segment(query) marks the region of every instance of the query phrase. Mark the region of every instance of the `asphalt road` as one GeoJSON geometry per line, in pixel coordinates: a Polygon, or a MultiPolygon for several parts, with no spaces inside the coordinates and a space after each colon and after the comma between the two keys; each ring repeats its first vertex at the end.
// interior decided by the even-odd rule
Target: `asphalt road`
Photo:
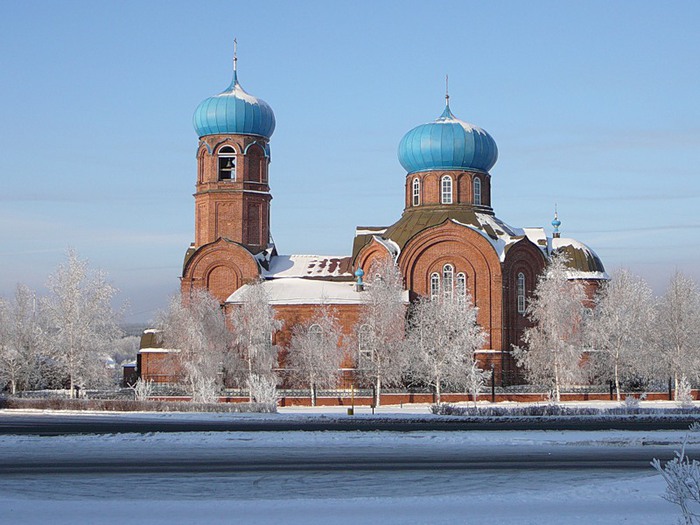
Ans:
{"type": "MultiPolygon", "coordinates": [[[[210,474],[308,472],[455,471],[506,470],[555,470],[572,469],[583,470],[598,469],[608,471],[615,469],[649,471],[652,458],[667,460],[673,457],[673,447],[662,445],[639,447],[620,447],[543,445],[510,447],[481,445],[477,447],[427,447],[420,445],[403,444],[399,447],[375,445],[371,449],[340,447],[238,447],[232,446],[200,447],[191,445],[185,450],[175,447],[166,447],[159,450],[149,447],[140,454],[123,457],[119,450],[110,453],[109,445],[97,450],[77,449],[73,452],[56,455],[50,451],[33,451],[31,455],[15,457],[0,450],[0,476],[70,474],[156,474],[160,476],[172,474],[210,474]]],[[[700,457],[700,446],[687,448],[689,457],[700,457]]]]}
{"type": "Polygon", "coordinates": [[[248,432],[271,431],[438,431],[525,430],[626,430],[652,431],[657,430],[685,430],[697,418],[689,417],[635,416],[571,417],[561,416],[500,418],[496,421],[465,417],[405,417],[393,419],[378,416],[329,417],[316,416],[306,417],[290,417],[271,415],[265,418],[251,418],[236,414],[201,419],[185,418],[178,419],[176,414],[171,414],[172,418],[136,416],[125,414],[73,414],[69,415],[40,413],[35,414],[0,412],[0,435],[49,435],[178,432],[210,432],[227,431],[248,432]]]}

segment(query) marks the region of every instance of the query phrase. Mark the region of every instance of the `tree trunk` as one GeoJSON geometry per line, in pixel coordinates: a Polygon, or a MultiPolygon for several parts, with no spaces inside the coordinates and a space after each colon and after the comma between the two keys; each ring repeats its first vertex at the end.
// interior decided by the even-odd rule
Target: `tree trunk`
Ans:
{"type": "Polygon", "coordinates": [[[674,371],[674,393],[673,398],[674,396],[674,401],[678,401],[679,383],[679,376],[677,371],[674,371]]]}
{"type": "Polygon", "coordinates": [[[253,377],[252,366],[252,359],[250,355],[250,348],[249,346],[248,353],[248,357],[247,357],[249,377],[248,379],[249,401],[250,403],[254,402],[252,392],[252,381],[253,377]]]}
{"type": "Polygon", "coordinates": [[[312,381],[310,384],[310,389],[311,403],[312,407],[316,407],[316,387],[315,385],[312,381]]]}
{"type": "Polygon", "coordinates": [[[621,400],[620,386],[619,377],[618,364],[616,361],[614,368],[614,376],[616,391],[617,401],[620,402],[621,400]]]}
{"type": "Polygon", "coordinates": [[[554,395],[555,393],[555,400],[554,398],[555,403],[560,403],[560,396],[559,373],[559,365],[558,361],[557,356],[555,356],[554,363],[554,374],[555,390],[554,395]]]}
{"type": "Polygon", "coordinates": [[[436,382],[435,388],[436,396],[436,403],[439,404],[441,403],[441,391],[440,380],[439,380],[437,381],[436,382]]]}
{"type": "Polygon", "coordinates": [[[376,380],[375,391],[375,407],[379,407],[381,402],[381,377],[378,376],[376,380]]]}

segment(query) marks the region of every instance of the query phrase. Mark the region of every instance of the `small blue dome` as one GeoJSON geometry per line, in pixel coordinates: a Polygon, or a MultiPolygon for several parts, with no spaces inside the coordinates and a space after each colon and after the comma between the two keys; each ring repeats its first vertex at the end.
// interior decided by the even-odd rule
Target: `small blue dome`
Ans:
{"type": "Polygon", "coordinates": [[[270,138],[275,128],[275,118],[271,107],[264,101],[246,93],[238,82],[236,70],[229,88],[218,95],[210,97],[201,102],[195,111],[193,119],[194,127],[199,137],[218,134],[232,134],[255,135],[270,138]]]}
{"type": "Polygon", "coordinates": [[[447,105],[442,115],[433,122],[421,125],[406,133],[399,144],[398,153],[399,161],[408,173],[429,170],[474,170],[488,172],[497,161],[498,151],[494,139],[484,130],[456,118],[447,105]]]}

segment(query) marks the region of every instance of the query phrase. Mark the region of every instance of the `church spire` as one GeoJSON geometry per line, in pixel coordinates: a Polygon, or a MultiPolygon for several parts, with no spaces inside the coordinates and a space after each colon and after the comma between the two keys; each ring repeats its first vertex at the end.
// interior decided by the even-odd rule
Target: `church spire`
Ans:
{"type": "Polygon", "coordinates": [[[234,39],[233,66],[233,80],[234,86],[237,82],[237,40],[235,37],[234,39]]]}
{"type": "Polygon", "coordinates": [[[449,108],[449,87],[448,76],[446,73],[445,80],[445,99],[446,107],[449,108]]]}

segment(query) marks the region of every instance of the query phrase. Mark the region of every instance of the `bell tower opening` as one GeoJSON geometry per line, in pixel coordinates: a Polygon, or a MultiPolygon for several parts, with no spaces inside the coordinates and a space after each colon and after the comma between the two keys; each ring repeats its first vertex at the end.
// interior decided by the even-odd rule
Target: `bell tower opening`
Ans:
{"type": "Polygon", "coordinates": [[[218,156],[218,181],[235,181],[236,177],[236,159],[235,150],[230,146],[224,146],[219,149],[218,156]]]}

